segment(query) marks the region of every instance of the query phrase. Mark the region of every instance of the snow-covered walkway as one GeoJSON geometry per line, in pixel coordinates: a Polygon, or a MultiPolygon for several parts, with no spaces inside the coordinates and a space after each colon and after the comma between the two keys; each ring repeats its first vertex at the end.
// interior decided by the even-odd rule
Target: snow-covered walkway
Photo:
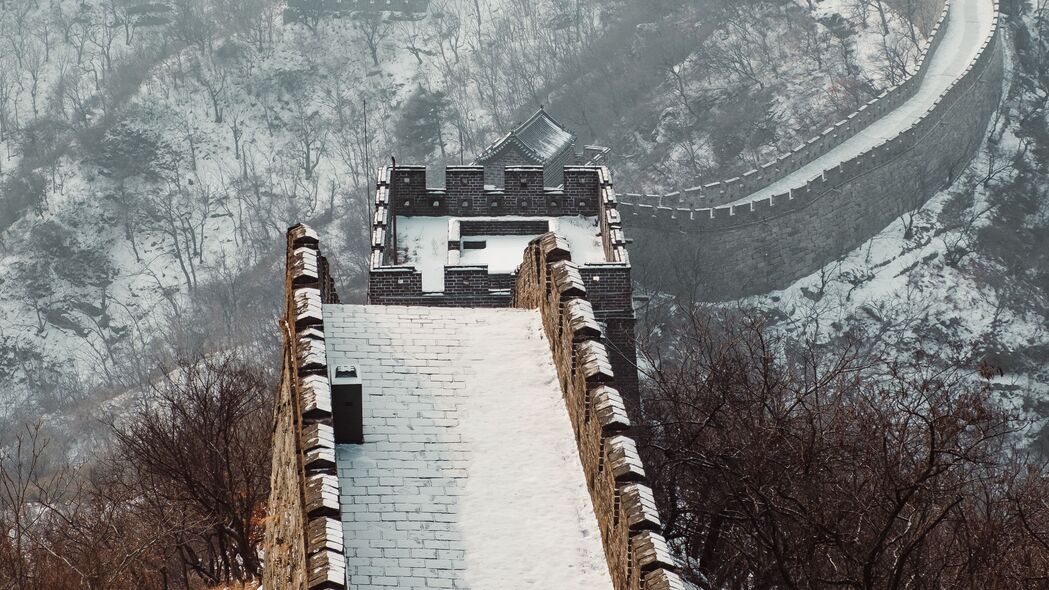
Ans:
{"type": "Polygon", "coordinates": [[[540,316],[537,310],[335,305],[323,306],[327,366],[353,365],[359,369],[363,385],[363,444],[336,446],[349,586],[357,590],[382,590],[388,588],[471,588],[477,590],[607,590],[613,587],[573,430],[540,316]]]}
{"type": "Polygon", "coordinates": [[[898,108],[884,116],[845,142],[784,178],[730,204],[739,204],[762,199],[798,188],[821,176],[823,172],[855,157],[902,133],[927,112],[956,79],[962,76],[968,66],[976,57],[981,44],[992,31],[994,11],[992,0],[951,0],[944,36],[941,43],[931,58],[927,72],[916,94],[898,108]]]}

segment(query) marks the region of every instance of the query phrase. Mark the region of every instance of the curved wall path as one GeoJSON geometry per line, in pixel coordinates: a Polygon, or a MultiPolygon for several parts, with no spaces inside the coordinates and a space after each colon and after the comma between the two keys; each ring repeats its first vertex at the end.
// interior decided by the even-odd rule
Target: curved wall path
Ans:
{"type": "MultiPolygon", "coordinates": [[[[704,208],[674,208],[626,195],[620,207],[627,229],[641,246],[632,250],[637,277],[662,287],[707,300],[735,298],[784,287],[863,243],[905,212],[921,206],[931,195],[951,183],[972,159],[984,138],[987,124],[1000,99],[1003,64],[997,5],[993,0],[952,0],[932,55],[916,90],[893,110],[815,160],[744,197],[728,200],[726,205],[704,208]]],[[[676,200],[680,195],[667,195],[661,203],[676,200]]]]}
{"type": "Polygon", "coordinates": [[[734,203],[756,200],[787,192],[821,176],[823,172],[874,148],[904,132],[916,121],[922,118],[956,80],[961,77],[976,58],[983,42],[992,32],[995,13],[993,4],[988,0],[951,0],[947,15],[943,36],[932,56],[928,60],[927,69],[916,93],[907,101],[837,147],[780,180],[734,203]]]}

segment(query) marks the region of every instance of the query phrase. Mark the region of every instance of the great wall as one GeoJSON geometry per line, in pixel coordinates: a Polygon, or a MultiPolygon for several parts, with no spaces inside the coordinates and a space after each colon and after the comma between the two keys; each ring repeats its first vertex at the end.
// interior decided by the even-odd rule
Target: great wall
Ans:
{"type": "MultiPolygon", "coordinates": [[[[736,179],[662,196],[617,195],[606,167],[563,166],[563,186],[550,188],[544,166],[506,166],[501,188],[488,185],[484,166],[453,166],[432,176],[444,176],[445,188],[427,187],[427,169],[417,166],[383,167],[376,182],[367,306],[341,306],[315,231],[299,224],[288,231],[283,371],[275,416],[270,508],[266,529],[265,587],[311,590],[392,587],[460,587],[467,557],[461,546],[465,515],[456,495],[472,464],[440,454],[440,447],[459,441],[456,387],[477,368],[460,363],[458,334],[478,322],[499,323],[488,311],[513,308],[536,312],[549,345],[557,399],[567,416],[598,539],[610,581],[599,586],[621,590],[685,590],[677,562],[661,533],[661,519],[632,435],[639,402],[631,285],[636,275],[705,299],[731,298],[781,287],[853,248],[954,180],[976,153],[1000,96],[1004,65],[997,1],[990,5],[988,34],[974,41],[967,33],[951,41],[952,18],[988,0],[949,0],[930,32],[929,48],[913,76],[786,157],[736,179]],[[937,53],[971,42],[979,45],[973,57],[901,131],[857,152],[856,139],[903,109],[914,109],[937,53]],[[538,235],[517,255],[512,272],[465,261],[480,237],[538,235]],[[419,228],[419,219],[444,228],[427,236],[438,262],[420,263],[402,239],[419,228]],[[582,249],[554,231],[569,219],[586,219],[598,242],[582,249]],[[848,156],[781,193],[778,188],[840,153],[848,156]],[[418,406],[432,392],[456,401],[438,412],[418,406]],[[357,439],[347,442],[346,406],[357,406],[357,439]],[[348,368],[357,382],[357,397],[338,382],[348,368]],[[388,451],[398,461],[379,470],[375,460],[388,451]],[[628,253],[624,225],[641,246],[628,253]],[[412,494],[376,479],[385,475],[412,494]],[[444,480],[445,470],[462,473],[444,480]]],[[[518,385],[509,379],[496,393],[501,402],[511,399],[518,385]]],[[[545,532],[536,512],[531,526],[545,532]]]]}
{"type": "Polygon", "coordinates": [[[633,250],[635,265],[646,282],[663,285],[671,291],[704,300],[723,300],[761,293],[784,287],[846,253],[884,229],[895,218],[922,205],[933,194],[951,184],[972,159],[982,143],[990,119],[1000,100],[1003,74],[1003,47],[997,0],[949,0],[932,31],[927,53],[920,60],[921,65],[911,77],[786,156],[739,177],[667,195],[620,195],[619,209],[639,246],[633,250]],[[871,127],[895,113],[902,130],[894,135],[873,132],[871,127]],[[952,53],[970,46],[978,47],[974,57],[951,73],[952,53]],[[930,64],[939,58],[948,62],[937,80],[927,80],[930,64]],[[946,89],[931,96],[922,96],[923,85],[935,87],[947,80],[946,89]],[[949,47],[940,48],[955,26],[959,29],[949,47]],[[805,170],[815,167],[818,171],[805,178],[805,170]]]}
{"type": "MultiPolygon", "coordinates": [[[[461,514],[445,513],[440,500],[408,505],[407,487],[412,480],[446,495],[454,486],[439,479],[440,471],[459,463],[425,454],[448,443],[457,418],[442,418],[431,441],[400,444],[380,433],[382,422],[397,423],[425,438],[426,418],[413,405],[421,389],[394,390],[395,374],[438,374],[437,362],[458,370],[454,360],[425,360],[419,368],[401,366],[413,360],[406,352],[423,346],[408,342],[393,355],[351,356],[365,375],[363,440],[348,446],[340,438],[339,408],[346,405],[345,393],[336,389],[343,346],[337,325],[340,307],[359,317],[397,315],[410,333],[423,330],[436,317],[453,318],[452,330],[460,331],[479,307],[502,307],[536,313],[549,346],[558,403],[566,413],[579,458],[570,457],[585,484],[601,557],[612,590],[685,590],[678,564],[661,532],[662,522],[633,437],[630,408],[636,400],[637,374],[631,345],[630,361],[615,369],[619,335],[610,331],[609,295],[624,290],[629,302],[629,286],[605,284],[574,257],[569,241],[550,231],[530,240],[507,289],[481,289],[490,296],[479,300],[454,292],[420,294],[405,283],[388,284],[386,261],[397,255],[385,229],[396,225],[392,199],[410,209],[413,194],[427,211],[450,212],[444,203],[455,202],[463,225],[472,218],[491,231],[527,231],[532,235],[546,228],[521,226],[519,215],[496,220],[481,213],[563,213],[566,208],[597,215],[604,255],[617,260],[598,267],[629,269],[614,192],[606,168],[568,168],[565,174],[580,184],[569,205],[564,190],[532,190],[518,181],[516,191],[471,191],[450,202],[442,192],[409,190],[426,175],[424,168],[384,168],[379,177],[370,306],[341,306],[315,231],[302,224],[289,229],[287,238],[283,367],[275,414],[270,506],[266,530],[265,587],[311,590],[386,587],[462,587],[462,554],[455,549],[461,514]],[[398,461],[413,465],[408,471],[365,473],[353,466],[351,456],[362,456],[372,466],[378,449],[392,446],[398,461]],[[436,515],[434,549],[427,544],[430,534],[421,528],[396,541],[374,535],[379,527],[426,520],[436,515]],[[354,496],[346,487],[368,479],[375,480],[357,494],[389,489],[389,497],[354,496]],[[376,488],[383,474],[400,482],[401,488],[376,488]],[[383,409],[407,403],[402,413],[383,409]],[[441,517],[457,519],[444,525],[441,517]]],[[[454,359],[448,340],[434,341],[429,359],[454,359]]],[[[362,341],[379,342],[384,334],[355,325],[349,330],[362,341]]],[[[448,170],[450,177],[480,178],[484,171],[477,166],[448,170]]],[[[541,166],[507,171],[528,178],[542,178],[541,166]]],[[[450,375],[433,384],[446,395],[451,391],[450,375]]],[[[518,384],[508,383],[494,395],[504,401],[518,384]]],[[[418,275],[411,266],[396,274],[418,275]]],[[[564,539],[549,537],[550,546],[558,546],[564,539]]],[[[508,578],[502,587],[519,587],[508,578]]]]}

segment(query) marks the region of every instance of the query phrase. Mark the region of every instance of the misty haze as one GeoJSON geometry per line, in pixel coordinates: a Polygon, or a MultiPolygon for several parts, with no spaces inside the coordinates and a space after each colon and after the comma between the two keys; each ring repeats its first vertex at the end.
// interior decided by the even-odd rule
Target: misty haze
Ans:
{"type": "Polygon", "coordinates": [[[388,588],[507,590],[1035,589],[1049,580],[1049,0],[0,0],[0,590],[375,590],[388,588]]]}

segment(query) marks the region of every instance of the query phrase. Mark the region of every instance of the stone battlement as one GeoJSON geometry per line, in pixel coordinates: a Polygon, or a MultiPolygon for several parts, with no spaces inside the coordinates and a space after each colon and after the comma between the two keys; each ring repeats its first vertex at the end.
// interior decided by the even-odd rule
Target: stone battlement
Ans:
{"type": "Polygon", "coordinates": [[[575,432],[580,456],[601,534],[615,590],[684,590],[685,586],[676,572],[678,565],[660,531],[662,524],[636,445],[631,435],[631,410],[620,393],[618,375],[609,360],[611,355],[602,337],[602,328],[594,311],[599,304],[589,298],[589,291],[565,241],[555,234],[547,234],[532,241],[524,254],[514,293],[512,306],[540,310],[564,397],[575,432]]]}

